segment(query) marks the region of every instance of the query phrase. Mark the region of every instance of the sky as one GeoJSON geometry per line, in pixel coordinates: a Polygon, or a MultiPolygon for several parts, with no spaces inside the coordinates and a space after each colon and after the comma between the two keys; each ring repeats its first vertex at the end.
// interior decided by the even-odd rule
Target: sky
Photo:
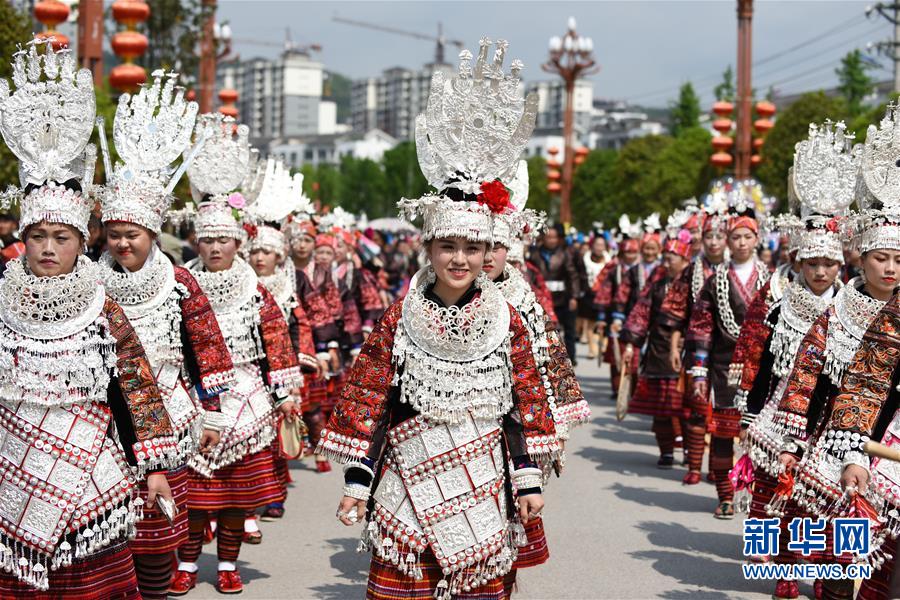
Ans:
{"type": "MultiPolygon", "coordinates": [[[[603,1],[513,0],[492,2],[467,0],[387,2],[383,1],[219,0],[219,21],[229,21],[235,41],[232,49],[243,58],[277,56],[287,28],[296,44],[321,44],[322,50],[316,56],[328,69],[355,78],[374,76],[392,66],[417,68],[433,59],[433,42],[334,22],[334,15],[434,35],[440,22],[448,39],[463,40],[475,53],[481,35],[509,40],[508,59],[519,58],[525,63],[524,80],[548,79],[554,76],[541,71],[550,36],[564,34],[568,17],[576,17],[578,34],[592,37],[600,71],[592,77],[595,98],[619,99],[647,106],[665,106],[675,98],[680,85],[690,80],[706,105],[712,101],[712,91],[727,65],[736,63],[736,0],[611,0],[603,1]]],[[[858,47],[884,66],[871,74],[880,80],[892,78],[892,64],[866,45],[891,38],[893,26],[876,14],[866,19],[867,2],[842,0],[822,1],[756,0],[754,18],[754,88],[787,94],[834,85],[840,57],[858,47]]],[[[450,45],[446,60],[455,63],[456,48],[450,45]]]]}

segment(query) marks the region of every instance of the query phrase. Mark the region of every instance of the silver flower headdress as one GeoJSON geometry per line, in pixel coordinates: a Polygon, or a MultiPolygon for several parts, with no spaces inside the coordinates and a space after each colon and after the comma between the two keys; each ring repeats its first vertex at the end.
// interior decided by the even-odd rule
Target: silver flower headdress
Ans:
{"type": "Polygon", "coordinates": [[[873,125],[869,125],[863,150],[857,190],[857,201],[862,213],[858,225],[860,251],[864,253],[874,249],[889,249],[900,250],[900,107],[894,103],[890,103],[883,118],[877,127],[873,125]]]}
{"type": "Polygon", "coordinates": [[[513,180],[519,157],[533,130],[537,112],[538,96],[533,93],[523,100],[519,92],[522,63],[518,60],[512,61],[509,74],[502,72],[508,43],[504,40],[493,41],[482,37],[474,66],[472,53],[467,50],[461,51],[458,71],[448,82],[441,71],[434,73],[426,111],[416,118],[416,143],[418,160],[425,178],[439,193],[414,200],[402,199],[398,206],[409,221],[419,215],[424,219],[423,238],[426,242],[437,237],[459,237],[488,242],[492,239],[492,213],[500,213],[508,207],[509,192],[501,182],[513,180]],[[495,46],[493,60],[489,62],[488,55],[491,45],[495,46]]]}
{"type": "Polygon", "coordinates": [[[64,223],[76,228],[86,237],[92,202],[90,195],[96,158],[96,148],[88,144],[94,125],[95,103],[92,75],[87,69],[76,70],[76,60],[66,48],[55,53],[47,42],[35,40],[14,54],[12,80],[16,90],[11,93],[9,81],[0,79],[0,133],[9,148],[18,158],[21,190],[11,186],[0,199],[5,207],[18,200],[21,208],[20,233],[29,226],[42,221],[64,223]],[[78,192],[61,185],[72,179],[79,181],[83,191],[78,192]],[[38,186],[25,196],[23,190],[29,185],[38,186]],[[45,48],[45,52],[38,53],[39,47],[45,48]]]}
{"type": "Polygon", "coordinates": [[[104,222],[124,221],[140,225],[158,234],[173,200],[172,190],[183,173],[183,167],[173,174],[171,165],[189,146],[198,108],[197,103],[185,101],[184,90],[174,86],[179,75],[158,70],[153,73],[153,84],[143,86],[137,95],[123,94],[119,99],[113,130],[114,145],[123,162],[117,165],[102,197],[102,218],[104,222]]]}
{"type": "Polygon", "coordinates": [[[196,214],[191,215],[198,237],[230,237],[240,240],[246,239],[246,233],[242,226],[242,212],[247,202],[241,193],[235,192],[248,176],[250,170],[251,154],[249,143],[249,128],[245,125],[236,125],[233,119],[218,113],[205,113],[198,118],[195,133],[195,139],[204,139],[205,143],[187,170],[191,185],[192,196],[198,205],[196,214]]]}
{"type": "Polygon", "coordinates": [[[798,250],[797,259],[824,257],[843,262],[843,233],[838,218],[844,217],[853,201],[856,187],[862,149],[861,145],[854,143],[854,136],[846,132],[846,125],[842,122],[834,124],[827,120],[822,126],[810,123],[808,138],[796,144],[792,174],[793,192],[799,205],[801,226],[795,227],[793,232],[786,232],[798,250]]]}
{"type": "Polygon", "coordinates": [[[253,199],[246,208],[245,216],[247,221],[255,225],[255,231],[251,230],[247,253],[259,248],[278,253],[282,257],[286,256],[287,245],[286,234],[280,229],[288,216],[309,207],[309,201],[302,192],[302,175],[297,174],[292,177],[283,162],[270,158],[264,163],[259,165],[256,175],[251,178],[255,181],[251,190],[257,186],[256,192],[252,191],[253,199]]]}

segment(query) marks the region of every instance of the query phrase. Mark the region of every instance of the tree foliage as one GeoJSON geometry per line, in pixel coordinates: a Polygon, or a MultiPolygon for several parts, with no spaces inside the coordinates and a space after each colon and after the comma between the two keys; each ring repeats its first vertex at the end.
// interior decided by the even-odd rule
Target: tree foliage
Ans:
{"type": "MultiPolygon", "coordinates": [[[[149,19],[142,25],[151,42],[145,53],[136,60],[149,72],[159,69],[181,73],[183,85],[192,85],[196,82],[199,65],[199,57],[198,50],[203,26],[213,7],[204,5],[201,0],[153,0],[149,19]]],[[[110,31],[115,31],[118,26],[113,20],[110,31]]]]}
{"type": "Polygon", "coordinates": [[[847,109],[850,116],[855,117],[863,111],[863,99],[870,94],[875,83],[873,78],[869,76],[867,72],[872,66],[865,62],[860,49],[854,49],[842,58],[840,67],[835,70],[839,80],[838,89],[847,102],[847,109]]]}
{"type": "MultiPolygon", "coordinates": [[[[547,175],[547,164],[545,159],[540,154],[527,159],[529,182],[529,197],[527,203],[527,207],[545,212],[552,217],[558,216],[558,202],[553,202],[553,197],[547,189],[548,182],[547,175]]],[[[573,196],[573,213],[575,212],[574,203],[574,193],[573,196]]]]}
{"type": "Polygon", "coordinates": [[[713,94],[717,101],[724,101],[733,102],[735,98],[736,92],[734,77],[734,73],[731,65],[728,65],[722,76],[722,81],[714,89],[713,94]]]}
{"type": "Polygon", "coordinates": [[[613,150],[604,149],[591,151],[582,164],[578,166],[574,177],[571,198],[571,204],[573,223],[577,228],[584,231],[589,230],[594,222],[601,221],[607,226],[611,226],[617,218],[618,209],[610,205],[609,196],[611,189],[611,174],[619,153],[613,150]]]}
{"type": "Polygon", "coordinates": [[[768,193],[782,199],[787,198],[787,171],[793,163],[795,145],[807,137],[810,123],[821,123],[828,119],[835,121],[841,120],[845,116],[846,106],[843,99],[829,97],[822,91],[805,94],[778,115],[775,124],[766,137],[761,154],[763,161],[755,174],[768,193]]]}
{"type": "Polygon", "coordinates": [[[393,148],[384,153],[382,161],[384,168],[384,174],[386,187],[395,197],[393,201],[397,202],[401,197],[414,198],[424,195],[430,188],[419,168],[415,145],[412,141],[403,141],[393,148]]]}
{"type": "Polygon", "coordinates": [[[687,82],[681,86],[678,100],[670,108],[671,134],[676,137],[680,136],[682,132],[699,126],[699,121],[701,113],[700,101],[691,83],[687,82]]]}
{"type": "Polygon", "coordinates": [[[651,194],[643,201],[648,211],[659,212],[665,215],[670,213],[686,199],[697,196],[706,191],[710,179],[707,167],[712,153],[711,136],[708,131],[698,126],[684,130],[673,142],[663,149],[648,168],[650,175],[651,194]]]}

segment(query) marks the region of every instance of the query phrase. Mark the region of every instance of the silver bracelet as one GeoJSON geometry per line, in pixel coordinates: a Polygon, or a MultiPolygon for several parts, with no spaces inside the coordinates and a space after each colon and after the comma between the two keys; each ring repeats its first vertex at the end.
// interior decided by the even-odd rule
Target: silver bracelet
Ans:
{"type": "Polygon", "coordinates": [[[343,485],[343,494],[344,496],[353,498],[357,500],[366,501],[368,500],[371,494],[369,487],[356,483],[351,483],[343,485]]]}
{"type": "Polygon", "coordinates": [[[526,468],[517,469],[512,472],[511,477],[513,485],[517,490],[542,487],[543,482],[541,469],[532,467],[524,467],[526,468]]]}

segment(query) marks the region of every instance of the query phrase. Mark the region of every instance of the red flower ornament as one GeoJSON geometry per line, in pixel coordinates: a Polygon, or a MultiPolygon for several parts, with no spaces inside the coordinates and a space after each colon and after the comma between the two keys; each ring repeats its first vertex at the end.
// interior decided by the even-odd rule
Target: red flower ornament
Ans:
{"type": "Polygon", "coordinates": [[[256,226],[245,222],[242,226],[244,230],[250,238],[255,238],[258,231],[256,226]]]}
{"type": "Polygon", "coordinates": [[[498,214],[502,213],[510,207],[510,193],[501,181],[497,180],[481,183],[481,193],[477,197],[477,201],[482,205],[486,205],[493,213],[498,214]]]}

